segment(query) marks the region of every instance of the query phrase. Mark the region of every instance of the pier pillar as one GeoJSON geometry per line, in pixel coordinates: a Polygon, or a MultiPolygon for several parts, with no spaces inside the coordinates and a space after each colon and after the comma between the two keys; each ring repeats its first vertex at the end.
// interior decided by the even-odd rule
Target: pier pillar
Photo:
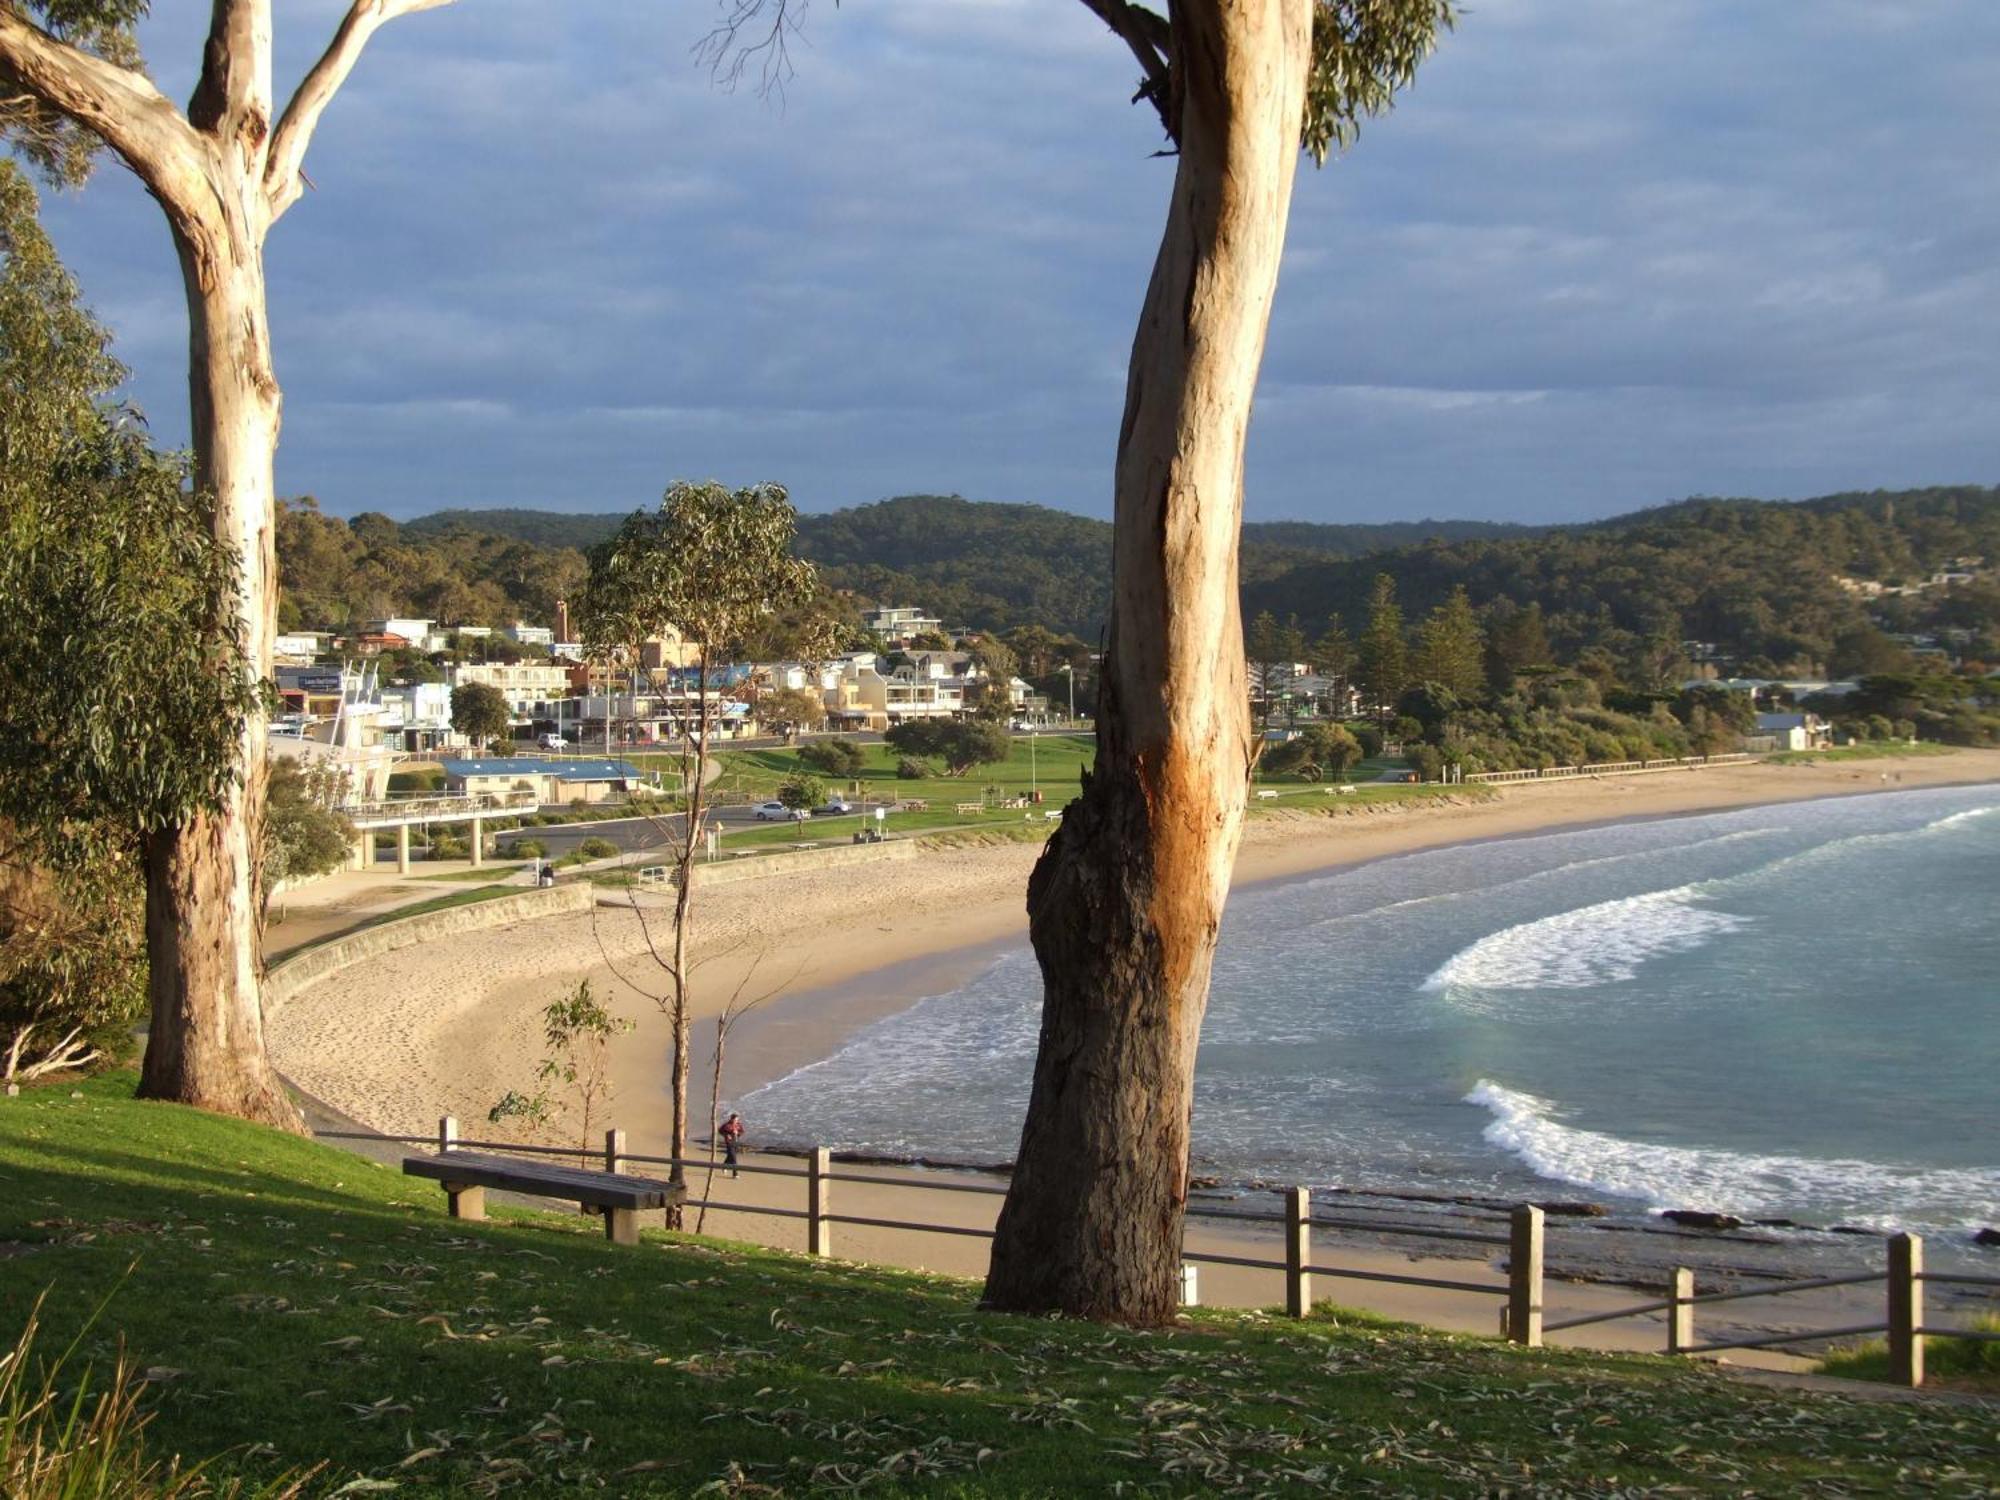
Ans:
{"type": "Polygon", "coordinates": [[[470,820],[470,854],[472,867],[477,868],[483,866],[483,818],[475,817],[470,820]]]}
{"type": "Polygon", "coordinates": [[[411,872],[410,827],[409,823],[402,823],[397,830],[397,862],[399,874],[407,875],[411,872]]]}

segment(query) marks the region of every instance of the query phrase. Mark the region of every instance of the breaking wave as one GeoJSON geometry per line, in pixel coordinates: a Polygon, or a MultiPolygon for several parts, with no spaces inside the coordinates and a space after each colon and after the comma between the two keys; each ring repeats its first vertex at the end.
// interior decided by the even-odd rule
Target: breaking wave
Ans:
{"type": "Polygon", "coordinates": [[[1427,991],[1474,989],[1482,990],[1579,989],[1634,978],[1642,964],[1658,956],[1689,951],[1749,924],[1749,919],[1697,904],[1705,897],[1702,885],[1685,885],[1577,908],[1497,931],[1460,951],[1430,975],[1420,987],[1427,991]]]}
{"type": "Polygon", "coordinates": [[[1482,1133],[1486,1142],[1513,1155],[1542,1178],[1645,1204],[1652,1209],[1689,1208],[1753,1218],[1808,1212],[1819,1218],[1869,1228],[1927,1227],[1957,1231],[1987,1224],[2000,1214],[2000,1170],[1919,1168],[1854,1159],[1822,1159],[1655,1145],[1564,1125],[1551,1102],[1482,1079],[1464,1100],[1487,1109],[1494,1117],[1482,1133]]]}

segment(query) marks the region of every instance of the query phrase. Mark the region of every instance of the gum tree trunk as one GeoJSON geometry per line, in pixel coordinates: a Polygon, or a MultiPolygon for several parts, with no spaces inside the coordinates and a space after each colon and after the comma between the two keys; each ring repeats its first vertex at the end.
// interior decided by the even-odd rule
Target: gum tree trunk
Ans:
{"type": "MultiPolygon", "coordinates": [[[[146,852],[149,985],[152,1021],[139,1093],[295,1129],[304,1125],[268,1060],[263,1039],[257,933],[261,898],[258,854],[267,768],[266,728],[260,715],[247,716],[236,751],[245,776],[224,804],[153,835],[146,852]]],[[[277,590],[274,545],[274,461],[282,399],[272,368],[262,260],[262,225],[238,212],[218,224],[173,224],[190,316],[190,393],[197,487],[213,496],[215,529],[238,553],[242,572],[232,612],[260,680],[270,676],[277,590]]]]}
{"type": "Polygon", "coordinates": [[[1031,935],[1045,984],[1039,1053],[1014,1176],[998,1224],[986,1291],[988,1306],[1153,1326],[1176,1314],[1195,1056],[1215,942],[1238,843],[1252,752],[1237,586],[1244,443],[1283,246],[1305,100],[1311,0],[1186,0],[1171,7],[1180,153],[1169,215],[1133,347],[1116,467],[1113,613],[1100,686],[1096,765],[1037,866],[1028,889],[1031,935]]]}
{"type": "MultiPolygon", "coordinates": [[[[239,555],[241,574],[236,597],[221,604],[260,681],[270,677],[276,605],[274,471],[282,399],[272,368],[262,255],[267,232],[305,191],[304,158],[320,120],[377,29],[398,17],[447,5],[452,0],[350,0],[327,48],[300,82],[281,116],[273,110],[273,0],[213,0],[198,83],[183,115],[143,73],[78,49],[0,0],[0,81],[93,132],[142,180],[168,219],[183,273],[189,310],[191,422],[197,486],[213,497],[215,530],[239,555]]],[[[267,771],[265,725],[253,713],[235,746],[242,779],[222,804],[152,834],[146,841],[147,931],[152,1022],[139,1092],[299,1130],[304,1127],[264,1052],[260,998],[258,846],[267,771]]]]}

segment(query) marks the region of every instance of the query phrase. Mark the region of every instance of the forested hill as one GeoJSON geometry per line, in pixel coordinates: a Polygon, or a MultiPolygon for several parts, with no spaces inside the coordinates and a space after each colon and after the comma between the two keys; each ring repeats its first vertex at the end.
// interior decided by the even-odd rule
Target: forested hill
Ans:
{"type": "MultiPolygon", "coordinates": [[[[1908,630],[1958,623],[1979,626],[1996,609],[1991,582],[1955,592],[1952,606],[1897,597],[1865,606],[1835,575],[1890,584],[1916,583],[1959,557],[2000,567],[2000,490],[1964,487],[1832,496],[1800,502],[1696,499],[1587,525],[1534,528],[1465,521],[1340,526],[1285,522],[1246,525],[1243,570],[1246,615],[1296,616],[1311,638],[1334,617],[1357,630],[1376,574],[1391,576],[1407,614],[1416,619],[1462,584],[1482,612],[1539,604],[1558,647],[1690,639],[1714,642],[1731,656],[1824,663],[1836,638],[1871,622],[1908,630]]],[[[868,602],[923,606],[955,624],[996,630],[1030,623],[1096,640],[1109,603],[1110,526],[1046,507],[971,502],[958,497],[912,496],[801,519],[801,551],[821,564],[829,583],[868,602]]],[[[584,548],[610,534],[622,517],[525,511],[446,511],[401,525],[375,514],[340,523],[302,502],[286,507],[278,535],[288,625],[334,625],[401,612],[487,623],[549,619],[554,599],[581,582],[584,548]]]]}
{"type": "Polygon", "coordinates": [[[1297,615],[1310,635],[1335,616],[1351,630],[1363,622],[1376,575],[1389,574],[1406,616],[1419,617],[1463,585],[1476,608],[1539,605],[1557,646],[1571,652],[1587,644],[1634,648],[1647,641],[1704,640],[1735,659],[1760,658],[1776,666],[1838,665],[1835,642],[1872,624],[1911,631],[1941,625],[1990,630],[2000,604],[1991,569],[2000,565],[2000,489],[1968,486],[1829,496],[1803,502],[1696,499],[1586,526],[1554,528],[1533,537],[1429,543],[1361,558],[1315,560],[1245,585],[1244,614],[1297,615]],[[1955,560],[1983,558],[1986,571],[1977,585],[1942,594],[1864,601],[1839,578],[1893,586],[1921,583],[1955,560]]]}
{"type": "MultiPolygon", "coordinates": [[[[800,552],[823,567],[830,583],[873,599],[914,601],[952,621],[991,628],[1031,622],[1093,638],[1108,609],[1111,532],[1109,523],[1038,505],[977,502],[954,496],[903,496],[864,506],[799,517],[800,552]]],[[[1273,576],[1309,560],[1357,556],[1430,539],[1455,540],[1531,535],[1530,528],[1504,522],[1426,521],[1331,525],[1300,522],[1251,523],[1245,526],[1242,570],[1246,580],[1273,576]]],[[[585,549],[613,534],[623,514],[567,514],[534,510],[446,510],[412,520],[399,528],[404,539],[496,536],[544,547],[585,549]]]]}

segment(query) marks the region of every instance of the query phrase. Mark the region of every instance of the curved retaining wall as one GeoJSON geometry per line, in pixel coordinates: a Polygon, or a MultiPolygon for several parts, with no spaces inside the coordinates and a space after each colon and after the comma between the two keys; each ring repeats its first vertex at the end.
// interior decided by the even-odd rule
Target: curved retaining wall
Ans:
{"type": "Polygon", "coordinates": [[[448,935],[589,909],[595,903],[596,893],[588,883],[579,881],[550,888],[529,888],[516,894],[391,921],[321,944],[269,968],[263,982],[263,1004],[272,1009],[308,985],[357,962],[448,935]]]}
{"type": "Polygon", "coordinates": [[[875,843],[831,847],[754,856],[736,860],[698,863],[694,867],[696,889],[800,871],[841,867],[880,862],[916,859],[920,851],[914,841],[900,839],[875,843]]]}

